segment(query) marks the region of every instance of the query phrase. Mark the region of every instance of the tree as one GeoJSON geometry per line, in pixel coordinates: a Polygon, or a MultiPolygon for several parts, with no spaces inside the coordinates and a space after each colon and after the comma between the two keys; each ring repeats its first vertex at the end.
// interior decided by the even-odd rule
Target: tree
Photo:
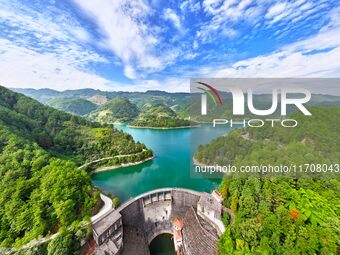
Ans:
{"type": "Polygon", "coordinates": [[[80,254],[79,249],[80,251],[80,242],[75,237],[75,235],[65,230],[61,232],[60,233],[60,234],[49,243],[47,248],[48,254],[49,255],[66,255],[64,254],[75,255],[80,254]]]}

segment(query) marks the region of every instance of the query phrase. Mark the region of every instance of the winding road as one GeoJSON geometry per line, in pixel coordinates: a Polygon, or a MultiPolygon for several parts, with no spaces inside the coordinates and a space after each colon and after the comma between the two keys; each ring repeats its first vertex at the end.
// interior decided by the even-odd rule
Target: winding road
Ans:
{"type": "Polygon", "coordinates": [[[147,150],[145,149],[144,149],[140,152],[131,154],[119,155],[107,157],[98,159],[84,164],[77,168],[81,169],[85,167],[94,163],[95,163],[105,160],[116,158],[126,157],[130,156],[134,156],[140,154],[145,151],[147,150]]]}
{"type": "Polygon", "coordinates": [[[111,198],[108,197],[101,193],[100,196],[100,197],[104,203],[104,205],[99,212],[95,215],[91,217],[91,222],[93,223],[95,221],[107,212],[113,207],[113,203],[111,198]]]}

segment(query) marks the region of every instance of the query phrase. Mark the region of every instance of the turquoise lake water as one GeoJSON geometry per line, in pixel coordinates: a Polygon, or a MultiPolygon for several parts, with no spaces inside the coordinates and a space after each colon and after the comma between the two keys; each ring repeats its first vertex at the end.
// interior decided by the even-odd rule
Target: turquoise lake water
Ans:
{"type": "Polygon", "coordinates": [[[101,189],[114,195],[118,196],[121,202],[140,194],[154,189],[168,187],[179,187],[193,189],[193,190],[210,192],[219,185],[220,180],[207,179],[201,178],[194,178],[190,176],[190,167],[193,153],[199,145],[208,143],[215,138],[226,134],[232,129],[225,127],[212,128],[211,124],[204,124],[197,128],[159,130],[155,129],[142,129],[130,128],[125,125],[116,125],[116,127],[132,135],[135,140],[143,143],[154,151],[155,158],[151,161],[138,165],[95,174],[92,176],[94,184],[101,189]]]}

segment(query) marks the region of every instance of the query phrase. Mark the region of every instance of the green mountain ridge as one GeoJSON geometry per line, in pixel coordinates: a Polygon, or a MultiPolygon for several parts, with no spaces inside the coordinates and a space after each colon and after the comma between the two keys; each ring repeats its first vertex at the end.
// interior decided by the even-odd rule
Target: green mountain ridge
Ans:
{"type": "Polygon", "coordinates": [[[166,128],[186,126],[190,126],[190,121],[180,117],[176,112],[169,107],[161,103],[146,103],[142,108],[140,113],[138,117],[129,123],[130,126],[141,127],[164,127],[166,128]]]}
{"type": "MultiPolygon", "coordinates": [[[[96,103],[96,97],[98,97],[99,102],[105,102],[119,96],[127,98],[131,103],[136,105],[141,112],[143,107],[148,104],[162,104],[174,110],[179,118],[183,119],[187,119],[190,115],[192,120],[199,121],[208,121],[209,116],[200,116],[200,94],[181,92],[171,93],[163,91],[151,90],[144,92],[129,92],[103,91],[91,89],[87,89],[59,91],[55,91],[48,89],[41,89],[37,90],[31,89],[12,89],[14,90],[32,97],[41,102],[47,104],[52,100],[55,101],[67,98],[81,98],[95,102],[96,103]]],[[[220,92],[224,106],[215,108],[212,101],[208,100],[208,112],[214,112],[215,116],[226,118],[226,117],[231,116],[230,110],[232,105],[232,98],[230,93],[220,92]]],[[[311,100],[306,105],[316,105],[333,106],[340,105],[340,96],[313,94],[311,100]]],[[[267,94],[255,94],[254,101],[254,105],[260,109],[267,109],[271,104],[271,95],[267,94]]],[[[245,116],[251,117],[248,111],[245,116]]]]}
{"type": "Polygon", "coordinates": [[[54,108],[70,113],[78,115],[85,115],[97,109],[97,105],[88,100],[81,98],[66,98],[62,99],[57,99],[49,101],[48,104],[54,108]]]}
{"type": "Polygon", "coordinates": [[[139,113],[137,106],[124,97],[118,96],[101,105],[94,111],[89,113],[87,116],[88,119],[98,121],[103,123],[126,122],[131,120],[137,117],[139,113]]]}
{"type": "Polygon", "coordinates": [[[13,89],[22,93],[27,93],[27,95],[41,101],[41,102],[52,106],[57,109],[81,115],[92,121],[98,121],[102,123],[127,122],[131,122],[130,124],[136,126],[168,127],[187,126],[191,123],[187,122],[188,115],[185,111],[189,96],[189,93],[170,93],[162,91],[132,92],[108,92],[90,89],[72,90],[68,90],[61,92],[57,91],[51,96],[51,90],[13,89]],[[153,111],[158,111],[158,115],[167,115],[155,122],[155,115],[153,111]],[[162,108],[150,110],[151,106],[155,108],[161,106],[162,108]],[[96,109],[89,101],[99,106],[96,109]]]}
{"type": "Polygon", "coordinates": [[[81,229],[84,220],[89,221],[92,210],[99,198],[99,192],[94,192],[89,172],[94,167],[105,165],[116,165],[129,162],[136,162],[151,156],[152,152],[142,144],[134,142],[131,136],[115,129],[110,125],[103,125],[86,120],[80,117],[56,110],[21,94],[16,93],[0,86],[0,228],[0,247],[20,246],[32,240],[66,229],[77,232],[81,229]],[[91,165],[87,168],[78,169],[78,165],[98,159],[113,157],[96,165],[91,165]],[[114,158],[114,156],[127,154],[131,156],[114,158]]]}
{"type": "Polygon", "coordinates": [[[62,91],[63,92],[46,89],[21,89],[13,88],[12,90],[17,92],[22,93],[39,101],[47,105],[51,100],[55,101],[60,100],[67,98],[82,98],[91,101],[95,103],[96,97],[107,100],[108,101],[118,96],[124,97],[128,99],[132,103],[136,105],[140,110],[145,104],[150,103],[154,104],[159,103],[164,104],[169,107],[177,105],[176,110],[179,115],[185,107],[188,101],[189,95],[188,93],[171,93],[163,91],[132,92],[120,92],[103,91],[91,89],[70,90],[62,91]],[[53,96],[51,91],[54,91],[53,96]]]}

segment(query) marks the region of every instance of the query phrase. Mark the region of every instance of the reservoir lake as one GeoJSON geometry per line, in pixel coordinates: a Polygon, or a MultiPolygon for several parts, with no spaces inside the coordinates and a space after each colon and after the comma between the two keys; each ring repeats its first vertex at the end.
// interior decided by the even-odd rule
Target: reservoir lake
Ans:
{"type": "Polygon", "coordinates": [[[221,180],[192,177],[190,175],[190,169],[193,155],[199,145],[208,143],[215,138],[227,134],[232,128],[224,126],[212,127],[212,124],[203,124],[199,127],[191,128],[167,129],[131,128],[126,125],[115,125],[116,128],[132,135],[135,141],[143,143],[148,147],[152,149],[154,154],[154,159],[145,163],[104,172],[100,172],[92,175],[94,185],[103,190],[119,197],[120,201],[123,202],[142,193],[155,189],[167,187],[178,187],[191,189],[199,191],[211,192],[214,188],[218,187],[221,180]]]}

